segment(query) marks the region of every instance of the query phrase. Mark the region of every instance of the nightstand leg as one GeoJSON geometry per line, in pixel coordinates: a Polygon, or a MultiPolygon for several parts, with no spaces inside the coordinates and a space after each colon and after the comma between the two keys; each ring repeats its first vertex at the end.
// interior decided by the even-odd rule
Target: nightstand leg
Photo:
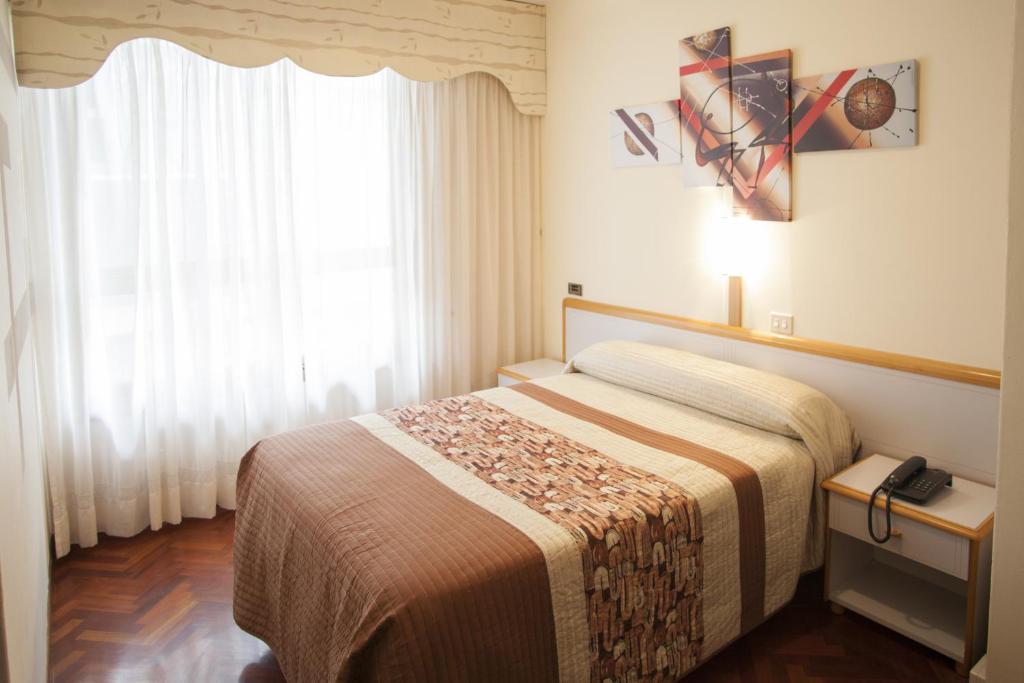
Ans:
{"type": "Polygon", "coordinates": [[[965,678],[969,677],[970,673],[970,667],[964,662],[956,662],[955,667],[957,674],[965,678]]]}
{"type": "Polygon", "coordinates": [[[845,614],[846,608],[834,602],[829,602],[829,606],[832,613],[836,615],[840,615],[845,614]]]}

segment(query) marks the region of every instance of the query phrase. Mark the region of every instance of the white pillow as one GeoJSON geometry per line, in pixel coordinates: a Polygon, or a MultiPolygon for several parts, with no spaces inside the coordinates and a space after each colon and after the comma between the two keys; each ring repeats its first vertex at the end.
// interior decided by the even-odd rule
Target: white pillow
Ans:
{"type": "Polygon", "coordinates": [[[823,409],[839,411],[830,399],[821,392],[803,384],[777,375],[676,349],[628,341],[607,341],[590,346],[572,359],[569,370],[583,373],[609,382],[680,403],[761,429],[793,438],[801,438],[794,413],[819,412],[823,409]]]}

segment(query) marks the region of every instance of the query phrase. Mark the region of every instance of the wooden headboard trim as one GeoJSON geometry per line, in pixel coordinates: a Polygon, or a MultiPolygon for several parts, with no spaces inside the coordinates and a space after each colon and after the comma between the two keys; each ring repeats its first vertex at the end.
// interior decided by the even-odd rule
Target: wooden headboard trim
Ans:
{"type": "Polygon", "coordinates": [[[562,358],[566,361],[566,313],[568,309],[575,309],[732,339],[910,373],[997,389],[1001,386],[1001,373],[995,370],[840,344],[832,342],[772,334],[767,332],[621,306],[567,297],[563,299],[562,322],[562,358]]]}

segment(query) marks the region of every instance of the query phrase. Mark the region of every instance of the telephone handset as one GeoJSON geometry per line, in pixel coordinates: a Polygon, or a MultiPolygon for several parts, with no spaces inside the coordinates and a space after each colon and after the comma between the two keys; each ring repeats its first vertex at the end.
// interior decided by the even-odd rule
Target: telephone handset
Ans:
{"type": "Polygon", "coordinates": [[[915,455],[897,467],[873,492],[868,507],[868,528],[871,539],[880,544],[887,542],[891,535],[891,499],[894,497],[918,504],[924,504],[944,486],[952,486],[952,476],[947,472],[937,469],[928,469],[926,459],[915,455]],[[886,518],[886,530],[883,537],[876,536],[873,527],[873,510],[876,497],[882,491],[886,492],[885,510],[886,518]]]}

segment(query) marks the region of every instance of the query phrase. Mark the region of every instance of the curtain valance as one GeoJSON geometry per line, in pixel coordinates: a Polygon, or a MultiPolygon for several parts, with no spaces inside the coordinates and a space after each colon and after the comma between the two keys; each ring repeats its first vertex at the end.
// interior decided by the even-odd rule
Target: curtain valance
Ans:
{"type": "Polygon", "coordinates": [[[310,71],[337,76],[365,75],[388,67],[413,80],[438,81],[473,72],[491,73],[504,84],[517,108],[527,114],[544,114],[546,102],[545,67],[545,7],[508,0],[174,0],[131,1],[122,0],[15,0],[12,4],[17,72],[20,85],[41,88],[57,88],[75,85],[93,77],[116,46],[136,38],[158,38],[174,42],[212,60],[236,66],[261,66],[287,57],[310,71]]]}

